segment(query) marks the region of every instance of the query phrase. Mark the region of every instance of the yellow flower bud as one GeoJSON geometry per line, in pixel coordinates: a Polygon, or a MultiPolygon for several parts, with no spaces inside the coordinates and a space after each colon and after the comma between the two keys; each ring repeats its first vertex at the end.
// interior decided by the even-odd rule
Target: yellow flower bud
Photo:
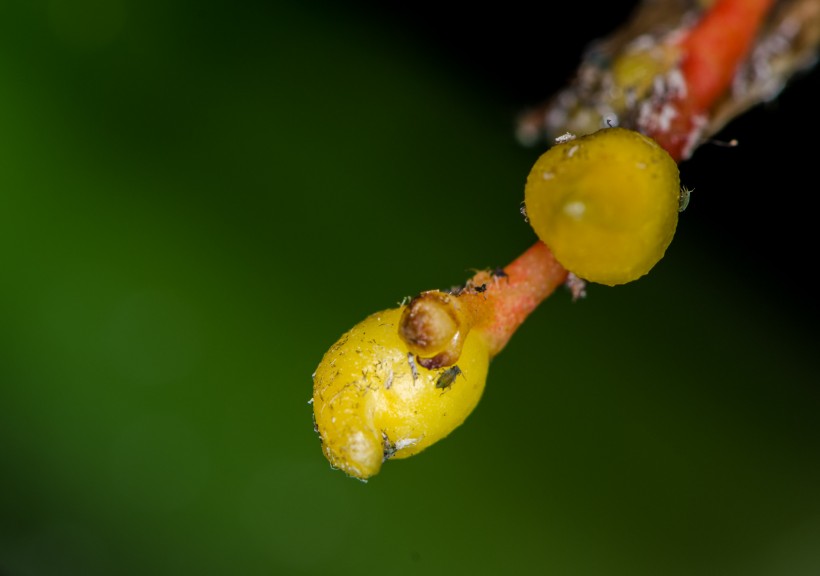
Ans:
{"type": "Polygon", "coordinates": [[[462,423],[477,405],[484,390],[490,357],[488,346],[480,332],[472,331],[466,337],[456,364],[430,370],[419,364],[398,333],[403,307],[372,314],[343,335],[324,355],[314,375],[313,404],[315,426],[321,440],[324,453],[331,465],[360,480],[366,480],[378,473],[383,462],[390,458],[404,458],[418,453],[449,434],[462,423]]]}
{"type": "Polygon", "coordinates": [[[557,261],[574,275],[589,281],[609,285],[624,284],[645,275],[663,256],[675,233],[681,196],[678,166],[669,154],[652,139],[638,132],[622,128],[607,128],[585,136],[564,139],[550,148],[536,161],[527,178],[525,189],[525,203],[528,220],[539,237],[552,251],[557,261]]]}

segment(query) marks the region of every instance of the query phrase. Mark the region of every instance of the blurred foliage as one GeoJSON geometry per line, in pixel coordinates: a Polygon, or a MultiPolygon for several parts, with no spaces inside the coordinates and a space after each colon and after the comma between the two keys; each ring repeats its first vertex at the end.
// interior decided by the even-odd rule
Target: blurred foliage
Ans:
{"type": "Polygon", "coordinates": [[[476,412],[452,436],[411,460],[391,462],[367,485],[328,468],[310,423],[311,373],[335,338],[366,315],[419,291],[458,284],[476,268],[504,265],[535,240],[518,212],[525,176],[539,151],[520,148],[513,139],[513,114],[564,83],[585,43],[613,27],[629,3],[614,3],[593,16],[577,5],[563,21],[515,2],[452,17],[431,6],[170,0],[4,0],[0,9],[0,574],[4,576],[215,574],[496,574],[798,576],[820,573],[820,446],[817,308],[811,282],[801,277],[815,263],[816,174],[799,160],[803,132],[817,129],[818,73],[797,80],[777,102],[757,109],[725,130],[739,148],[705,147],[682,167],[682,181],[696,191],[665,259],[639,283],[617,288],[592,287],[580,303],[559,292],[540,307],[491,366],[487,390],[476,412]]]}

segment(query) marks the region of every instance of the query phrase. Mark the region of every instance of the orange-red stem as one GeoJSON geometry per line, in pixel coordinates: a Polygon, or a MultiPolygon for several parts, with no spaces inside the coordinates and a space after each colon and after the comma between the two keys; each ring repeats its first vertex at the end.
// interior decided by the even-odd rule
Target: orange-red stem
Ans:
{"type": "Polygon", "coordinates": [[[766,15],[774,3],[773,0],[717,0],[701,19],[681,40],[681,46],[684,56],[680,67],[688,86],[686,99],[695,110],[704,111],[709,109],[731,84],[734,75],[741,61],[745,58],[766,15]]]}
{"type": "Polygon", "coordinates": [[[474,328],[481,331],[488,340],[490,351],[493,356],[502,350],[517,329],[534,309],[558,287],[564,283],[568,276],[568,271],[556,261],[552,253],[543,242],[538,241],[502,270],[504,274],[481,272],[472,279],[473,285],[488,284],[485,294],[469,295],[479,305],[489,306],[491,310],[486,321],[477,323],[474,328]]]}
{"type": "Polygon", "coordinates": [[[654,126],[644,131],[662,145],[676,161],[686,160],[691,154],[699,136],[699,131],[705,124],[705,114],[730,87],[733,78],[740,64],[747,55],[764,19],[774,4],[774,0],[715,0],[714,4],[703,14],[699,21],[675,42],[682,55],[680,68],[686,87],[685,94],[668,102],[658,103],[659,108],[672,105],[676,113],[669,126],[654,126]]]}

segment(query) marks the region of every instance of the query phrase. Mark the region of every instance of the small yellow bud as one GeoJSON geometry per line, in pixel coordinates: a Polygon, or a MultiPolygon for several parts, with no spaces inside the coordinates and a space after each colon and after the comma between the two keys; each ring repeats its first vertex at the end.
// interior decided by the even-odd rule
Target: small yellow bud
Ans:
{"type": "Polygon", "coordinates": [[[472,331],[466,336],[461,354],[453,366],[429,369],[419,364],[398,333],[403,307],[372,314],[343,335],[324,355],[314,375],[313,406],[315,425],[321,440],[324,453],[331,465],[360,480],[366,480],[378,473],[383,462],[390,458],[404,458],[418,453],[449,434],[462,423],[477,405],[484,390],[490,357],[488,346],[480,332],[472,331]]]}
{"type": "Polygon", "coordinates": [[[529,222],[539,237],[551,250],[560,264],[582,279],[608,285],[624,284],[645,275],[663,256],[675,233],[681,196],[678,166],[669,154],[652,139],[638,132],[622,128],[606,128],[592,134],[562,141],[549,149],[536,161],[527,178],[525,189],[525,203],[529,222]]]}
{"type": "Polygon", "coordinates": [[[615,110],[624,110],[638,102],[645,100],[659,78],[664,78],[667,85],[667,90],[683,90],[683,79],[673,73],[676,62],[680,61],[681,56],[675,47],[664,43],[651,43],[622,51],[613,61],[611,66],[612,82],[610,93],[612,100],[612,105],[615,110]]]}

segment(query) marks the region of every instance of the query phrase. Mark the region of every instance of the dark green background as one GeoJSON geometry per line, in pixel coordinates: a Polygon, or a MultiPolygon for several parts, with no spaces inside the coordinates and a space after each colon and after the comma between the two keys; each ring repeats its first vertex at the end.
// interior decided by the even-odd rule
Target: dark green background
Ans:
{"type": "Polygon", "coordinates": [[[681,166],[683,182],[695,191],[667,255],[647,278],[619,288],[590,287],[587,300],[574,303],[562,289],[540,306],[493,363],[484,399],[468,421],[448,438],[412,459],[390,462],[366,485],[329,468],[310,423],[311,373],[335,338],[362,318],[421,290],[457,285],[478,268],[505,265],[535,240],[518,211],[527,171],[540,151],[520,147],[513,138],[514,114],[564,85],[586,44],[623,21],[631,2],[598,7],[528,8],[523,1],[454,13],[423,4],[56,0],[4,0],[0,6],[0,576],[145,575],[546,574],[560,576],[814,576],[820,572],[820,410],[816,291],[809,274],[816,265],[817,168],[800,148],[817,133],[818,74],[800,78],[775,102],[748,113],[720,134],[742,142],[736,150],[708,145],[681,166]]]}

